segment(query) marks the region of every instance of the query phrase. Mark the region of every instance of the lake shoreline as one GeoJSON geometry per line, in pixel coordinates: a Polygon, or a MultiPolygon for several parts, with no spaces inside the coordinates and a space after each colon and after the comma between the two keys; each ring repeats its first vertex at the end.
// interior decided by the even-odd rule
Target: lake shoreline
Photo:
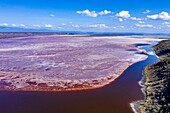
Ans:
{"type": "MultiPolygon", "coordinates": [[[[142,76],[142,78],[138,83],[141,88],[141,92],[143,93],[144,97],[144,99],[142,100],[135,101],[131,103],[130,104],[131,107],[134,113],[141,113],[140,108],[139,108],[141,103],[143,103],[146,98],[146,92],[145,79],[146,79],[142,71],[143,78],[142,76]]],[[[153,49],[154,55],[154,56],[158,58],[159,60],[159,58],[156,54],[154,50],[153,49]]],[[[159,42],[156,42],[156,44],[150,44],[152,45],[151,48],[159,42]]]]}
{"type": "MultiPolygon", "coordinates": [[[[2,106],[6,106],[2,103],[6,103],[9,104],[14,102],[19,101],[19,103],[15,105],[19,108],[12,109],[15,111],[19,110],[23,110],[23,111],[28,108],[25,104],[27,104],[35,103],[35,100],[37,97],[36,103],[40,103],[38,104],[34,104],[35,108],[32,108],[33,111],[41,105],[44,105],[49,104],[50,106],[54,106],[55,104],[55,107],[51,107],[50,109],[52,109],[56,112],[61,112],[70,113],[70,111],[78,113],[79,112],[83,110],[85,110],[87,113],[92,112],[90,113],[95,113],[97,112],[92,110],[94,109],[86,109],[93,106],[96,110],[105,112],[110,113],[114,112],[117,113],[122,113],[126,112],[127,113],[131,113],[133,112],[129,104],[129,103],[133,101],[142,99],[143,97],[142,93],[141,93],[139,85],[137,83],[141,78],[142,74],[141,76],[142,70],[144,65],[148,64],[148,62],[146,62],[151,60],[147,58],[147,60],[140,61],[130,66],[128,66],[128,69],[124,70],[122,74],[114,81],[110,83],[104,87],[91,90],[86,89],[88,90],[70,91],[62,91],[58,92],[46,91],[6,91],[1,93],[2,97],[5,99],[1,101],[2,106]],[[11,102],[11,98],[9,98],[9,96],[13,98],[13,97],[17,98],[15,100],[11,102]],[[28,103],[25,103],[25,100],[23,102],[21,98],[23,98],[29,101],[28,103]],[[66,107],[61,106],[61,101],[65,106],[66,107]],[[69,102],[74,101],[74,104],[69,102]],[[80,109],[77,110],[77,105],[80,109]],[[20,108],[17,106],[22,106],[22,108],[20,108]],[[57,108],[56,106],[60,106],[60,107],[57,108]],[[134,92],[128,92],[130,91],[128,90],[132,91],[134,92]],[[107,97],[105,98],[102,97],[107,97]],[[105,104],[102,103],[107,103],[105,104]]],[[[47,107],[45,107],[40,111],[45,112],[47,107]]],[[[9,105],[10,108],[13,105],[9,105]]],[[[11,111],[7,109],[6,109],[6,111],[11,111]]]]}
{"type": "MultiPolygon", "coordinates": [[[[19,89],[12,90],[11,91],[15,91],[13,92],[18,91],[32,92],[36,91],[34,92],[61,92],[72,91],[76,91],[89,90],[102,88],[106,86],[107,85],[108,85],[113,82],[123,74],[126,69],[127,69],[131,66],[136,63],[144,60],[147,59],[147,55],[144,59],[143,57],[140,61],[137,61],[132,63],[128,63],[128,65],[122,67],[125,67],[119,71],[120,72],[116,74],[119,76],[108,78],[110,77],[106,77],[106,79],[108,79],[105,83],[101,84],[100,83],[100,82],[96,84],[100,84],[98,85],[96,85],[84,87],[79,87],[64,89],[57,90],[55,89],[56,90],[52,90],[50,89],[55,87],[51,86],[53,87],[47,86],[45,85],[37,88],[33,85],[31,85],[28,87],[23,88],[19,89]],[[40,90],[41,88],[45,88],[45,91],[44,89],[40,90]]],[[[9,91],[11,90],[10,89],[5,90],[3,89],[1,90],[0,88],[0,91],[9,91]]]]}

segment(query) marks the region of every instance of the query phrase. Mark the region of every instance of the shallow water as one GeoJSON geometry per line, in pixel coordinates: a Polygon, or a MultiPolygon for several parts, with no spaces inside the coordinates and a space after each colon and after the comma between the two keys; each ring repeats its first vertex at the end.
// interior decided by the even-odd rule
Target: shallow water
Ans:
{"type": "MultiPolygon", "coordinates": [[[[145,66],[153,63],[154,62],[158,61],[157,57],[152,55],[148,55],[150,56],[145,60],[137,63],[129,67],[120,77],[110,84],[102,88],[91,90],[85,91],[63,92],[58,92],[60,93],[54,92],[51,93],[47,92],[13,92],[1,91],[0,94],[0,113],[133,113],[133,112],[130,107],[129,103],[144,98],[144,96],[141,91],[139,86],[138,83],[142,77],[142,71],[145,66]]],[[[144,48],[148,51],[150,51],[153,49],[148,48],[148,46],[144,48]]]]}

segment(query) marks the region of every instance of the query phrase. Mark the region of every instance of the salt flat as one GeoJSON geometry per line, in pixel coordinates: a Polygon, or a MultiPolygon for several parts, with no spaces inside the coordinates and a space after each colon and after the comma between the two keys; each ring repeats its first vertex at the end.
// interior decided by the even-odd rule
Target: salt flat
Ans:
{"type": "Polygon", "coordinates": [[[1,39],[0,42],[0,86],[1,90],[15,90],[38,91],[56,91],[75,90],[79,90],[96,88],[104,86],[119,77],[124,70],[129,66],[136,62],[148,58],[144,51],[136,46],[134,45],[141,44],[149,44],[153,41],[159,41],[162,39],[146,38],[135,38],[128,36],[110,36],[108,37],[104,36],[100,37],[94,36],[72,36],[54,35],[52,36],[34,36],[17,38],[1,39]]]}

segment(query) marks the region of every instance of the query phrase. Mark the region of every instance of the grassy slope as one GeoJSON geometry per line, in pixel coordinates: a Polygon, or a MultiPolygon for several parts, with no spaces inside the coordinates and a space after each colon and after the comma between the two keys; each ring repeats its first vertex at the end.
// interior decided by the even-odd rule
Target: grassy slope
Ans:
{"type": "Polygon", "coordinates": [[[156,53],[160,58],[160,60],[159,62],[152,65],[146,67],[144,71],[144,74],[146,78],[145,84],[146,88],[146,99],[140,106],[141,113],[169,113],[170,111],[170,40],[166,40],[168,41],[163,41],[153,47],[156,53]]]}

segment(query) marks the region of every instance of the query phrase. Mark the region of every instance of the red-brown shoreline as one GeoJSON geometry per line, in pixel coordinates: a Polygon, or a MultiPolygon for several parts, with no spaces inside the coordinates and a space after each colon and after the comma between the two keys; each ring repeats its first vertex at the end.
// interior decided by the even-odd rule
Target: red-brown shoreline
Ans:
{"type": "MultiPolygon", "coordinates": [[[[114,79],[113,77],[108,79],[108,81],[102,84],[100,84],[100,82],[96,84],[98,85],[88,86],[80,87],[68,88],[58,89],[54,87],[58,87],[56,86],[48,86],[44,84],[45,85],[40,86],[36,85],[37,86],[33,85],[30,85],[22,88],[16,89],[1,89],[1,91],[14,91],[15,93],[15,91],[19,92],[17,91],[32,92],[64,92],[68,91],[66,92],[73,91],[80,91],[87,90],[98,89],[103,87],[111,83],[112,82],[113,82],[122,75],[125,70],[129,68],[127,67],[129,67],[134,64],[138,62],[133,62],[135,63],[128,63],[128,65],[127,65],[120,71],[119,72],[118,77],[117,75],[114,79]]],[[[141,60],[141,61],[147,58],[146,56],[145,58],[141,60]]]]}

